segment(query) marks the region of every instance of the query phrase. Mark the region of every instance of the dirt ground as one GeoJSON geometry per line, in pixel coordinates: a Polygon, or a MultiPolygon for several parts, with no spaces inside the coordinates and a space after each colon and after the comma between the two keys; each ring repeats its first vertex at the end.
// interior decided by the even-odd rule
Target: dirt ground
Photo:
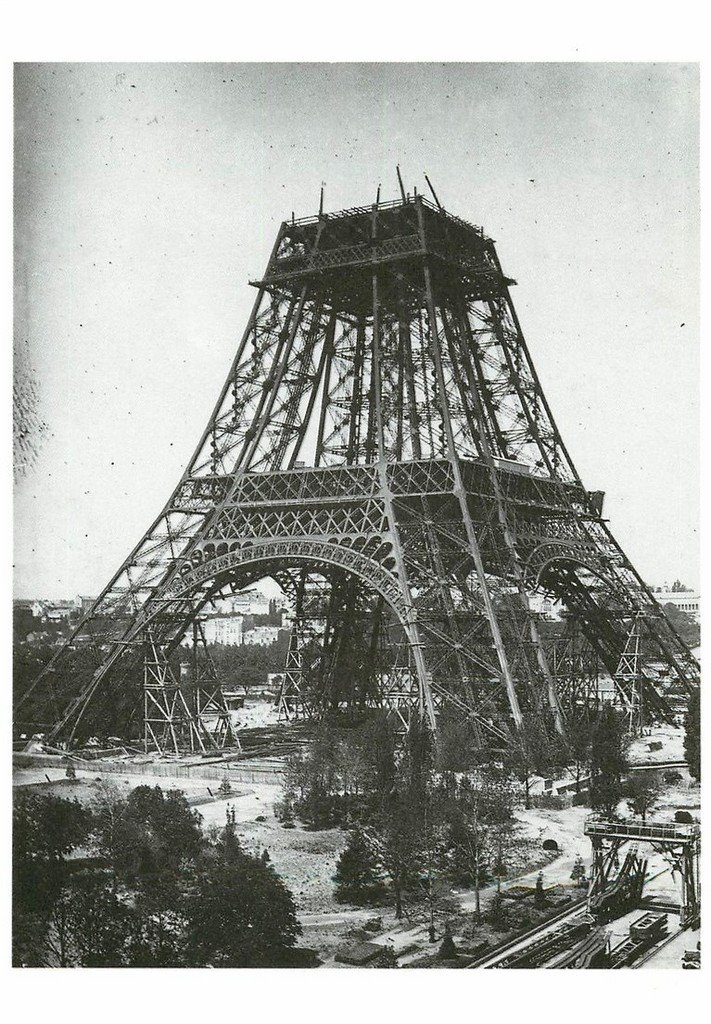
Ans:
{"type": "Polygon", "coordinates": [[[685,759],[683,746],[684,740],[684,731],[682,727],[663,724],[655,726],[648,731],[648,735],[635,739],[631,744],[628,751],[628,757],[631,764],[653,762],[665,762],[685,759]],[[662,743],[661,749],[656,750],[649,750],[650,744],[662,743]]]}
{"type": "MultiPolygon", "coordinates": [[[[300,945],[315,949],[326,966],[337,966],[333,956],[346,942],[367,938],[397,951],[399,964],[416,962],[434,951],[427,937],[427,919],[422,907],[406,904],[404,920],[397,922],[391,906],[362,909],[335,903],[333,877],[338,856],[347,843],[347,831],[336,829],[313,832],[299,826],[285,830],[274,814],[274,805],[281,797],[280,785],[250,782],[228,798],[198,805],[205,829],[224,824],[228,805],[235,809],[238,833],[246,849],[257,854],[267,849],[271,863],[293,894],[303,931],[300,945]],[[362,932],[363,925],[375,918],[382,919],[377,932],[362,932]]],[[[563,809],[519,809],[516,814],[523,843],[501,888],[517,884],[534,885],[539,871],[543,871],[544,887],[562,886],[572,893],[570,874],[578,854],[590,869],[590,846],[584,835],[584,821],[591,811],[583,806],[563,809]],[[544,840],[553,838],[559,847],[556,854],[542,850],[544,840]]],[[[66,780],[64,769],[24,768],[15,770],[13,783],[22,786],[38,785],[61,796],[76,796],[81,800],[92,800],[103,785],[115,786],[121,792],[142,784],[181,789],[192,802],[205,798],[220,784],[197,779],[110,775],[78,771],[76,781],[66,780]]],[[[652,817],[671,821],[677,809],[688,809],[699,818],[700,788],[683,769],[680,782],[664,788],[652,817]]],[[[470,918],[475,905],[475,893],[464,890],[451,893],[460,909],[452,912],[453,938],[458,946],[469,946],[484,939],[495,941],[498,936],[485,926],[473,931],[470,918]]],[[[683,736],[682,730],[661,729],[651,739],[663,739],[657,759],[665,761],[678,759],[683,736]]],[[[647,760],[647,747],[650,737],[646,737],[633,748],[633,760],[647,760]]],[[[496,888],[492,885],[480,891],[482,910],[486,910],[496,888]]],[[[668,877],[662,887],[673,889],[674,883],[668,877]]],[[[665,866],[655,861],[650,870],[665,866]]]]}
{"type": "Polygon", "coordinates": [[[107,786],[125,794],[139,785],[160,786],[163,790],[174,789],[183,791],[201,816],[204,829],[225,824],[227,808],[232,806],[236,813],[238,834],[247,850],[258,853],[267,848],[273,865],[293,894],[298,910],[305,913],[320,912],[334,907],[332,877],[337,859],[347,842],[347,833],[339,830],[312,832],[300,828],[284,829],[275,818],[273,808],[281,795],[281,786],[269,784],[251,784],[242,786],[228,798],[212,801],[209,792],[215,793],[220,783],[204,780],[136,775],[106,774],[78,770],[76,779],[67,779],[65,768],[16,768],[13,772],[13,786],[18,789],[49,793],[69,799],[75,798],[83,802],[96,801],[107,786]]]}

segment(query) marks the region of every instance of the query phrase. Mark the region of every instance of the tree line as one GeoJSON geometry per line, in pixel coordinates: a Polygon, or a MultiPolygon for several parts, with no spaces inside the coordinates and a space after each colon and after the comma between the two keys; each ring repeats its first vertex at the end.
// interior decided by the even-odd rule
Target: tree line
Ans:
{"type": "Polygon", "coordinates": [[[236,835],[234,811],[229,811],[225,827],[204,834],[199,813],[190,808],[183,793],[140,785],[124,798],[107,786],[91,806],[53,796],[22,792],[16,797],[13,812],[13,962],[15,966],[82,967],[251,967],[303,965],[308,953],[293,948],[300,931],[292,896],[271,866],[266,851],[258,858],[243,850],[236,835]]]}

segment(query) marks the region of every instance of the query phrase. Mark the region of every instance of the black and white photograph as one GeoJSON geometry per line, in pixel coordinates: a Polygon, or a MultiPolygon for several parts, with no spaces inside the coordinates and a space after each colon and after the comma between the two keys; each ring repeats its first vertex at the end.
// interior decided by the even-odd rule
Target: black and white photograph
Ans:
{"type": "Polygon", "coordinates": [[[13,61],[13,221],[12,964],[14,968],[292,968],[315,970],[697,970],[701,967],[699,62],[679,60],[296,61],[13,61]]]}

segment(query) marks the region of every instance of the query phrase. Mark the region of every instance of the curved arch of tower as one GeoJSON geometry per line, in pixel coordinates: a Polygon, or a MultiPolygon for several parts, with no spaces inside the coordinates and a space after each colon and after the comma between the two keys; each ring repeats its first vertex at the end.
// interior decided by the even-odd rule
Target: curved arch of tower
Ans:
{"type": "Polygon", "coordinates": [[[271,575],[291,598],[295,611],[282,703],[285,714],[320,714],[326,705],[393,706],[406,722],[409,708],[436,726],[438,709],[448,701],[471,720],[473,730],[503,740],[535,713],[562,733],[572,702],[593,699],[600,674],[614,681],[616,699],[633,720],[641,700],[658,717],[672,717],[676,701],[698,683],[700,668],[611,534],[603,514],[603,495],[585,489],[556,426],[530,356],[493,241],[482,231],[418,196],[283,222],[257,290],[254,308],[209,422],[171,498],[62,648],[16,705],[16,722],[68,743],[94,732],[124,734],[140,714],[146,663],[164,666],[207,602],[271,575]],[[566,608],[566,632],[553,641],[544,635],[530,599],[542,592],[566,608]],[[375,648],[386,635],[392,639],[389,657],[357,666],[342,652],[375,648]],[[67,669],[71,652],[80,641],[93,660],[83,676],[67,669]],[[307,649],[320,648],[306,693],[304,658],[307,649]],[[665,681],[647,667],[650,660],[668,666],[665,681]],[[329,699],[314,693],[314,678],[329,699]]]}

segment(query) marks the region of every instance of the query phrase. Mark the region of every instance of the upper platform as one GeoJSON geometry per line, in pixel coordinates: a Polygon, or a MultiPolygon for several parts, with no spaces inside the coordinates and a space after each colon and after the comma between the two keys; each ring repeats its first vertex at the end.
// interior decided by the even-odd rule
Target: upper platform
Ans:
{"type": "Polygon", "coordinates": [[[424,259],[428,261],[436,292],[455,290],[463,299],[472,300],[501,295],[513,281],[503,275],[496,256],[493,242],[482,230],[432,204],[420,195],[406,200],[381,203],[284,222],[281,228],[279,242],[262,281],[251,283],[298,294],[307,283],[325,299],[348,314],[367,315],[372,306],[372,281],[374,271],[379,269],[385,307],[396,296],[389,293],[388,285],[397,281],[397,301],[417,304],[417,288],[424,259]]]}
{"type": "Polygon", "coordinates": [[[585,822],[584,831],[587,836],[608,839],[633,840],[666,843],[696,844],[700,837],[700,828],[698,824],[687,824],[659,822],[640,823],[633,821],[622,821],[590,817],[585,822]]]}

